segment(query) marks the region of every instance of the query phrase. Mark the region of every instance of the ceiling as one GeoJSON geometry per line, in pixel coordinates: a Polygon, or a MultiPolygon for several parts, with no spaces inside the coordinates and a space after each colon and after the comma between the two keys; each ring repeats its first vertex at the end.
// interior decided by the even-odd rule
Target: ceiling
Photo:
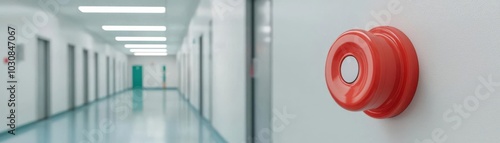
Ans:
{"type": "Polygon", "coordinates": [[[183,39],[187,32],[189,23],[195,11],[200,0],[120,0],[65,0],[69,2],[62,5],[60,13],[67,18],[82,24],[88,30],[101,38],[120,50],[127,54],[133,54],[123,47],[124,44],[167,44],[168,54],[176,54],[178,49],[182,46],[183,39]],[[166,13],[154,14],[113,14],[87,13],[83,13],[78,10],[78,6],[166,6],[166,13]],[[100,27],[103,25],[135,25],[166,26],[168,30],[157,32],[137,32],[105,31],[100,27]],[[117,36],[141,36],[150,37],[163,36],[167,37],[167,42],[119,42],[114,39],[117,36]]]}

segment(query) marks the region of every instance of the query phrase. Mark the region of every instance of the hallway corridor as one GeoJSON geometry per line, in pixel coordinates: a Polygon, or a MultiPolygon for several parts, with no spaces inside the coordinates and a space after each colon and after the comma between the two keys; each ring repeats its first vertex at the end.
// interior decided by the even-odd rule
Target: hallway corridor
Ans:
{"type": "Polygon", "coordinates": [[[79,108],[56,115],[45,120],[40,121],[18,128],[17,135],[14,136],[4,133],[0,135],[0,143],[109,143],[113,142],[120,143],[177,143],[181,142],[186,143],[222,143],[226,142],[220,136],[207,122],[207,120],[200,118],[199,113],[190,105],[188,101],[181,96],[177,90],[163,90],[159,89],[139,90],[128,90],[79,108]]]}

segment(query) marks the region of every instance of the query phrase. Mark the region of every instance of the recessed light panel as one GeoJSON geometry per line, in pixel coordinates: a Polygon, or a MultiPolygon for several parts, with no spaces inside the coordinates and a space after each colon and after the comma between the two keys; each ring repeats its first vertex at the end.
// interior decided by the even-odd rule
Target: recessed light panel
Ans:
{"type": "Polygon", "coordinates": [[[125,44],[124,47],[127,48],[167,48],[167,45],[165,44],[125,44]]]}
{"type": "Polygon", "coordinates": [[[146,53],[166,53],[167,51],[167,49],[130,49],[130,52],[146,53]]]}
{"type": "Polygon", "coordinates": [[[165,53],[134,53],[135,56],[166,56],[169,54],[165,53]]]}
{"type": "Polygon", "coordinates": [[[115,40],[118,41],[165,41],[168,39],[165,37],[115,37],[115,40]]]}
{"type": "Polygon", "coordinates": [[[81,12],[86,13],[165,13],[165,7],[144,7],[124,6],[79,6],[78,8],[81,12]]]}
{"type": "Polygon", "coordinates": [[[102,29],[106,31],[166,31],[166,27],[164,26],[119,26],[106,25],[102,26],[102,29]]]}

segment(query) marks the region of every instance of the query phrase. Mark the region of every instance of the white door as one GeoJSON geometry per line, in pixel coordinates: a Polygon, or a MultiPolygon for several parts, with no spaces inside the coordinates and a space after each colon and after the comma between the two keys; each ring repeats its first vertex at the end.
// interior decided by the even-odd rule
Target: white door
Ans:
{"type": "Polygon", "coordinates": [[[37,46],[38,55],[37,56],[37,69],[38,67],[37,76],[38,87],[37,104],[37,115],[38,119],[44,119],[49,117],[50,115],[50,104],[51,106],[50,99],[51,101],[50,94],[50,45],[49,41],[41,39],[38,39],[37,46]]]}

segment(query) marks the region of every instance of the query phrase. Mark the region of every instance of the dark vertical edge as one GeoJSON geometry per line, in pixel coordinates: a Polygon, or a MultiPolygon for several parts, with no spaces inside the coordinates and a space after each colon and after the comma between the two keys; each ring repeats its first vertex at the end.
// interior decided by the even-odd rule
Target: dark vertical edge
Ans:
{"type": "Polygon", "coordinates": [[[255,109],[254,80],[252,70],[253,72],[253,59],[255,55],[254,53],[255,49],[254,40],[255,42],[254,36],[255,36],[254,32],[255,30],[254,26],[255,16],[254,11],[255,7],[254,6],[255,0],[246,0],[246,25],[247,23],[246,30],[247,35],[246,39],[247,41],[246,56],[246,77],[247,95],[246,99],[247,103],[247,130],[247,142],[252,143],[256,141],[254,140],[255,134],[255,109]]]}
{"type": "Polygon", "coordinates": [[[200,112],[199,112],[202,117],[203,117],[203,111],[204,113],[203,106],[203,33],[201,34],[199,38],[199,83],[199,104],[200,112]]]}

